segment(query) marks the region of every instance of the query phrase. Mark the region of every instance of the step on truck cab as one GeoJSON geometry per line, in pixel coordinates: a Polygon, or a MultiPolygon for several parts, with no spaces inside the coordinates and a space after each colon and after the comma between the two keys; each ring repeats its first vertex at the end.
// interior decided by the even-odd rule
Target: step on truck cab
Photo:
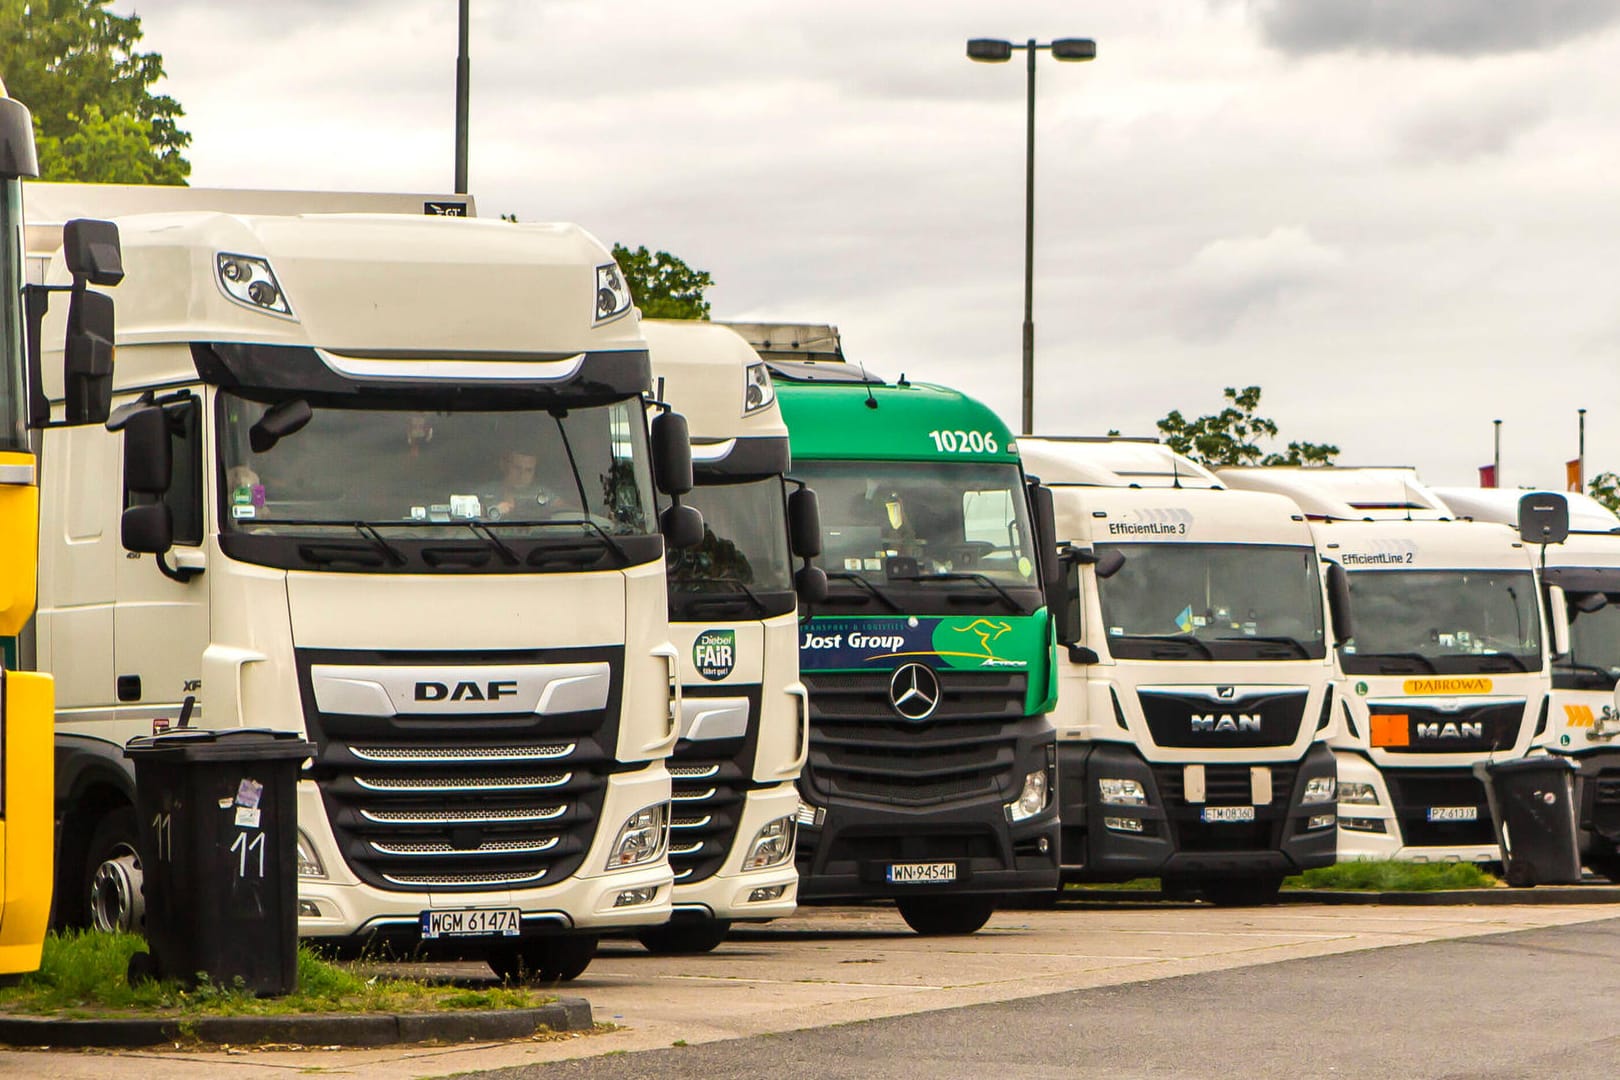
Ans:
{"type": "Polygon", "coordinates": [[[1159,877],[1170,895],[1199,892],[1215,903],[1257,903],[1273,898],[1286,875],[1335,861],[1335,762],[1327,743],[1333,715],[1324,585],[1310,527],[1294,503],[1279,495],[1229,490],[1211,472],[1149,438],[1020,438],[1024,468],[1052,490],[1066,583],[1057,604],[1059,693],[1053,716],[1058,736],[1064,879],[1079,882],[1159,877]]]}
{"type": "Polygon", "coordinates": [[[894,898],[908,924],[923,934],[972,933],[986,922],[1001,894],[1053,890],[1057,884],[1056,746],[1048,712],[1053,702],[1052,631],[1043,588],[1055,579],[1048,494],[1028,492],[1012,435],[991,410],[953,389],[899,379],[889,383],[842,359],[832,327],[752,326],[739,329],[768,360],[790,436],[794,477],[816,489],[829,598],[809,606],[800,637],[801,676],[810,693],[811,749],[802,778],[798,859],[801,901],[894,898]]]}
{"type": "Polygon", "coordinates": [[[686,500],[704,516],[702,543],[671,552],[668,561],[671,631],[682,669],[681,737],[669,762],[673,783],[670,860],[675,876],[674,913],[668,926],[643,929],[638,937],[649,950],[662,953],[709,951],[721,942],[733,921],[763,921],[793,913],[797,895],[794,844],[799,797],[795,786],[808,749],[808,697],[799,678],[797,602],[793,556],[813,553],[792,549],[788,510],[796,511],[795,534],[814,533],[813,494],[789,491],[784,479],[790,460],[787,432],[765,364],[734,330],[707,322],[643,320],[658,396],[688,418],[696,485],[686,500]]]}
{"type": "Polygon", "coordinates": [[[1461,521],[1411,468],[1218,468],[1216,474],[1231,487],[1287,494],[1310,520],[1320,553],[1329,561],[1329,595],[1335,605],[1335,695],[1341,720],[1332,739],[1338,766],[1339,857],[1494,862],[1500,859],[1484,786],[1472,773],[1474,763],[1524,756],[1546,716],[1551,654],[1538,589],[1534,547],[1504,525],[1461,521]]]}
{"type": "MultiPolygon", "coordinates": [[[[188,713],[194,727],[297,730],[318,747],[298,789],[298,912],[302,936],[337,943],[384,939],[487,960],[499,974],[573,978],[588,964],[599,932],[664,923],[670,911],[668,756],[678,736],[678,660],[669,639],[664,553],[653,483],[677,497],[690,483],[690,458],[679,416],[645,417],[651,369],[630,296],[606,248],[578,227],[371,214],[264,216],[197,211],[120,218],[128,276],[122,285],[114,409],[107,425],[55,427],[45,433],[39,665],[57,676],[61,913],[71,922],[127,926],[139,921],[139,868],[123,743],[188,713]]],[[[662,517],[665,530],[690,537],[695,510],[679,506],[662,517]]]]}
{"type": "MultiPolygon", "coordinates": [[[[1567,648],[1554,656],[1549,710],[1536,744],[1549,753],[1569,756],[1581,769],[1584,780],[1580,812],[1581,852],[1585,865],[1613,881],[1620,881],[1620,728],[1620,715],[1614,710],[1614,692],[1620,671],[1620,518],[1592,497],[1577,493],[1546,493],[1567,501],[1570,532],[1562,543],[1548,545],[1542,574],[1548,610],[1556,620],[1560,608],[1568,622],[1567,648]]],[[[1521,500],[1529,493],[1520,490],[1439,487],[1434,489],[1453,511],[1472,520],[1517,525],[1521,500]]]]}

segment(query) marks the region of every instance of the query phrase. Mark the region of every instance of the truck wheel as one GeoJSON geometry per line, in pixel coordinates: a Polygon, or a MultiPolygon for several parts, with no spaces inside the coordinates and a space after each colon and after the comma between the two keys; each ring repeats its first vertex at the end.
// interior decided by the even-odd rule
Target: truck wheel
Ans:
{"type": "Polygon", "coordinates": [[[498,977],[507,982],[550,984],[573,980],[585,971],[594,956],[598,938],[594,935],[574,935],[540,939],[517,946],[498,949],[486,955],[486,961],[498,977]]]}
{"type": "Polygon", "coordinates": [[[649,953],[656,955],[697,955],[711,952],[725,940],[731,925],[731,921],[707,918],[699,920],[684,920],[638,931],[637,938],[649,953]]]}
{"type": "Polygon", "coordinates": [[[142,932],[144,925],[144,900],[141,869],[137,847],[137,819],[133,807],[124,806],[102,817],[91,834],[82,875],[81,895],[84,899],[85,923],[93,929],[106,932],[142,932]]]}
{"type": "Polygon", "coordinates": [[[1276,902],[1283,878],[1274,876],[1208,879],[1200,883],[1199,888],[1205,899],[1216,906],[1227,907],[1259,906],[1276,902]]]}
{"type": "Polygon", "coordinates": [[[984,926],[996,909],[998,897],[993,896],[905,897],[896,901],[900,913],[907,924],[917,933],[926,936],[971,935],[984,926]]]}

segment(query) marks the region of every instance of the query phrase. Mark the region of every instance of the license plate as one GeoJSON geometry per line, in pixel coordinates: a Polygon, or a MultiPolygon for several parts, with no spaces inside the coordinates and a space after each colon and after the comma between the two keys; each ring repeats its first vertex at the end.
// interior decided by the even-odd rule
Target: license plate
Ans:
{"type": "Polygon", "coordinates": [[[1478,820],[1478,808],[1474,806],[1459,806],[1455,807],[1430,807],[1427,811],[1427,820],[1431,822],[1452,821],[1472,822],[1478,820]]]}
{"type": "Polygon", "coordinates": [[[443,937],[484,936],[518,936],[521,928],[521,911],[515,908],[499,909],[426,910],[420,913],[421,935],[423,939],[435,939],[443,937]]]}
{"type": "Polygon", "coordinates": [[[1221,806],[1211,807],[1205,806],[1201,812],[1202,821],[1209,823],[1251,822],[1255,820],[1255,808],[1251,806],[1221,806]]]}
{"type": "Polygon", "coordinates": [[[888,865],[886,872],[886,879],[889,883],[898,884],[950,882],[957,880],[958,874],[957,864],[953,862],[941,862],[937,863],[909,863],[888,865]]]}

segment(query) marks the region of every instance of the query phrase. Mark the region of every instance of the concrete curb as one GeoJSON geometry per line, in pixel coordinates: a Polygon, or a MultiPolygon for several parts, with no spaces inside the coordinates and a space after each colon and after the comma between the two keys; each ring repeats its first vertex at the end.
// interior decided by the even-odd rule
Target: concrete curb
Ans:
{"type": "Polygon", "coordinates": [[[90,1048],[153,1046],[181,1041],[239,1045],[273,1043],[313,1046],[371,1047],[424,1042],[500,1041],[527,1038],[543,1027],[552,1031],[590,1030],[593,1022],[590,1004],[585,998],[567,997],[547,1005],[531,1008],[400,1014],[307,1014],[272,1016],[213,1016],[189,1018],[122,1018],[68,1019],[49,1017],[0,1016],[0,1044],[21,1047],[90,1048]]]}
{"type": "MultiPolygon", "coordinates": [[[[1277,897],[1276,904],[1424,906],[1489,905],[1539,905],[1620,903],[1620,885],[1577,885],[1572,886],[1542,886],[1530,888],[1487,888],[1417,892],[1372,892],[1341,890],[1284,890],[1277,897]]],[[[1062,905],[1158,902],[1165,902],[1165,897],[1155,890],[1070,890],[1063,896],[1062,905]]]]}

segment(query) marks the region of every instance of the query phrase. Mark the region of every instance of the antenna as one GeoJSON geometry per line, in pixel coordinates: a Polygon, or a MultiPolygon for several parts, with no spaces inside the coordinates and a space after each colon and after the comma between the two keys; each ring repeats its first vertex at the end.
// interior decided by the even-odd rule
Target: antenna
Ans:
{"type": "Polygon", "coordinates": [[[1179,470],[1178,455],[1174,449],[1172,449],[1172,460],[1173,488],[1177,490],[1181,488],[1179,481],[1179,470]]]}
{"type": "Polygon", "coordinates": [[[857,364],[862,376],[863,385],[866,390],[867,396],[865,404],[870,409],[877,409],[879,405],[872,392],[870,379],[864,368],[864,361],[857,359],[857,364]]]}

